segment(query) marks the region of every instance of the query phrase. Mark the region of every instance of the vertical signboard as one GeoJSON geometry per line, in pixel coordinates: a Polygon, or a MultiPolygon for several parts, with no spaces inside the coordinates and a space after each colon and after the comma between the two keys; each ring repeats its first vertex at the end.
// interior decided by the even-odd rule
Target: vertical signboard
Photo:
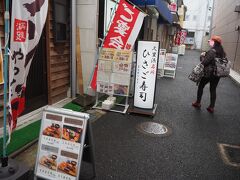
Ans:
{"type": "Polygon", "coordinates": [[[39,142],[38,153],[36,161],[35,171],[35,175],[42,178],[46,179],[55,180],[75,180],[79,179],[80,169],[83,150],[85,138],[87,122],[89,115],[84,113],[79,113],[59,108],[48,107],[43,113],[43,116],[41,126],[39,142]]]}
{"type": "Polygon", "coordinates": [[[156,79],[158,63],[159,53],[160,43],[156,41],[138,41],[137,60],[136,70],[135,83],[134,104],[134,106],[138,108],[149,109],[153,109],[155,96],[155,91],[156,79]]]}

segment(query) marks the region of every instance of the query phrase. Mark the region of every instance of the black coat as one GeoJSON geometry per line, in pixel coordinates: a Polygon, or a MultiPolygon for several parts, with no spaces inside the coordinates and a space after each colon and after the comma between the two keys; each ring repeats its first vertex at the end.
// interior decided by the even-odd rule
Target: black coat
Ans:
{"type": "Polygon", "coordinates": [[[201,63],[204,65],[204,77],[207,77],[214,76],[215,72],[215,63],[216,51],[214,49],[210,49],[210,50],[206,52],[205,56],[200,56],[201,63]]]}

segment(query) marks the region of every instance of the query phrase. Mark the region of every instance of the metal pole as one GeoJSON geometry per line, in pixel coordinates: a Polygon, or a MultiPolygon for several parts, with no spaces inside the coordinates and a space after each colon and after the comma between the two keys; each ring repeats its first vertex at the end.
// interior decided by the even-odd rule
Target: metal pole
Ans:
{"type": "Polygon", "coordinates": [[[208,17],[209,5],[209,0],[207,0],[207,5],[205,17],[204,22],[203,35],[204,36],[205,36],[206,30],[206,25],[208,17]]]}
{"type": "MultiPolygon", "coordinates": [[[[98,57],[100,52],[101,52],[103,45],[103,44],[105,40],[109,29],[113,19],[115,13],[117,8],[117,6],[120,0],[117,0],[113,10],[111,13],[110,17],[110,21],[108,23],[107,28],[104,33],[104,36],[99,49],[97,49],[96,57],[95,61],[95,65],[90,77],[88,83],[88,87],[91,87],[91,81],[92,81],[95,69],[98,63],[98,57]]],[[[88,94],[88,90],[87,88],[87,92],[88,94]]]]}
{"type": "Polygon", "coordinates": [[[3,134],[3,154],[2,163],[2,167],[6,167],[8,164],[7,154],[6,149],[7,149],[6,145],[7,133],[7,94],[8,76],[8,50],[9,42],[8,44],[9,36],[9,0],[5,0],[6,4],[5,3],[6,8],[4,16],[5,26],[5,40],[4,57],[4,117],[3,134]]]}
{"type": "Polygon", "coordinates": [[[71,9],[71,23],[72,27],[71,36],[72,43],[71,44],[71,97],[74,98],[76,97],[76,0],[72,0],[71,9]]]}
{"type": "Polygon", "coordinates": [[[238,29],[238,35],[236,47],[235,52],[233,64],[232,69],[234,70],[236,58],[237,56],[237,52],[238,48],[239,40],[240,33],[238,29]]]}

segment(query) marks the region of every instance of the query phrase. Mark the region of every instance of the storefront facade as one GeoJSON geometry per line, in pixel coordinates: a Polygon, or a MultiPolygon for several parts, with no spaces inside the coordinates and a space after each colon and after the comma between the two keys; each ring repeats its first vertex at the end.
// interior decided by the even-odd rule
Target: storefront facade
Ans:
{"type": "MultiPolygon", "coordinates": [[[[66,98],[68,92],[70,88],[70,57],[71,53],[70,48],[70,4],[68,0],[63,1],[63,0],[58,1],[49,1],[48,15],[36,53],[32,62],[27,81],[26,100],[26,104],[24,114],[28,113],[49,104],[53,104],[66,98]],[[64,9],[64,13],[58,13],[63,11],[64,9]]],[[[4,44],[4,21],[3,17],[4,11],[4,0],[0,0],[1,5],[0,14],[1,12],[0,21],[0,36],[3,47],[4,44]]],[[[3,85],[0,85],[0,120],[3,116],[3,85]]]]}
{"type": "Polygon", "coordinates": [[[146,40],[153,40],[160,41],[160,47],[164,49],[169,49],[170,41],[169,36],[170,38],[170,33],[169,35],[171,25],[173,21],[173,17],[168,7],[169,6],[169,2],[168,1],[160,0],[161,1],[154,0],[143,2],[145,1],[135,0],[131,0],[134,4],[139,6],[144,11],[149,15],[144,19],[143,35],[144,33],[143,39],[146,40]]]}

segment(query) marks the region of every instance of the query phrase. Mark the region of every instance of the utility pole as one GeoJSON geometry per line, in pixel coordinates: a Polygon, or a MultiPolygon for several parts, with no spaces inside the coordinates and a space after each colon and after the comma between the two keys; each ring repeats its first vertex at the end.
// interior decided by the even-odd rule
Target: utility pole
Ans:
{"type": "Polygon", "coordinates": [[[212,9],[211,13],[211,17],[210,28],[210,38],[212,35],[213,26],[212,28],[213,22],[213,13],[215,5],[215,0],[213,0],[212,7],[211,11],[212,9]]]}
{"type": "Polygon", "coordinates": [[[205,36],[206,32],[206,25],[208,17],[209,5],[209,0],[205,0],[207,1],[207,6],[205,16],[204,25],[203,32],[203,36],[205,36]]]}

